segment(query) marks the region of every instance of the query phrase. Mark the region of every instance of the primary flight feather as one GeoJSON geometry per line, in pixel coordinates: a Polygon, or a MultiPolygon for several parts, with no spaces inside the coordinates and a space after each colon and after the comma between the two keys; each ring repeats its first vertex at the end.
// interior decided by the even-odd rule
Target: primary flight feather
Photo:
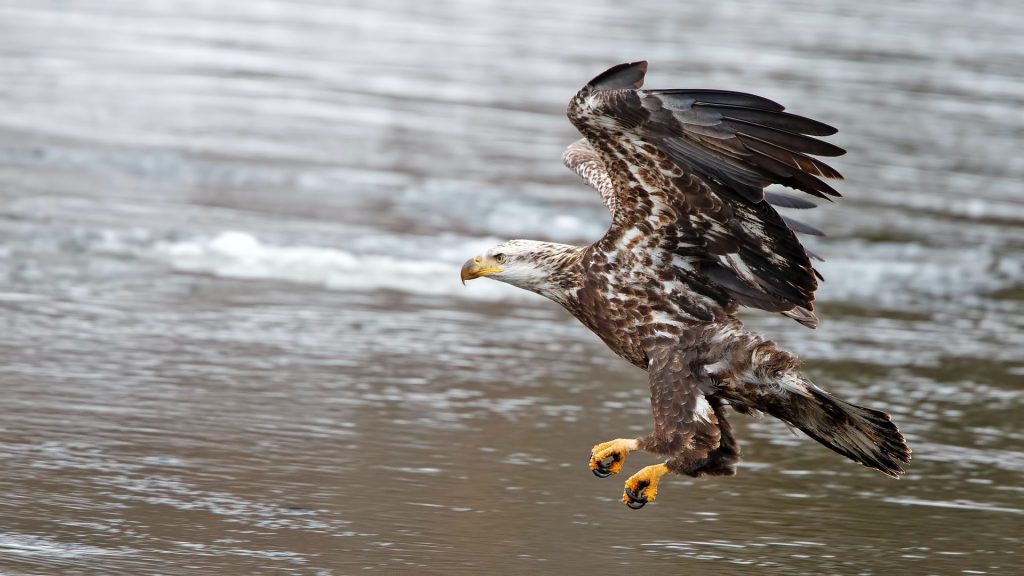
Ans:
{"type": "Polygon", "coordinates": [[[589,468],[600,478],[619,472],[629,451],[644,450],[666,457],[663,463],[644,468],[626,480],[623,502],[636,509],[655,499],[660,478],[669,472],[693,476],[734,474],[740,452],[725,416],[727,407],[742,413],[765,413],[782,420],[836,452],[896,478],[910,459],[910,449],[887,413],[846,403],[814,385],[796,369],[798,359],[761,336],[745,330],[735,315],[741,305],[781,313],[813,329],[819,322],[812,309],[819,276],[795,233],[822,234],[813,227],[780,215],[773,206],[802,209],[816,206],[804,198],[764,190],[774,183],[827,200],[840,194],[821,179],[842,176],[815,156],[839,156],[845,151],[816,137],[834,134],[836,129],[817,121],[785,112],[781,104],[750,94],[713,90],[643,90],[646,61],[617,65],[588,82],[571,101],[566,115],[584,137],[567,148],[562,161],[599,192],[613,219],[608,232],[592,246],[577,246],[514,239],[466,262],[461,273],[463,281],[485,276],[539,293],[562,305],[620,356],[648,372],[655,429],[648,436],[604,442],[593,447],[589,468]]]}

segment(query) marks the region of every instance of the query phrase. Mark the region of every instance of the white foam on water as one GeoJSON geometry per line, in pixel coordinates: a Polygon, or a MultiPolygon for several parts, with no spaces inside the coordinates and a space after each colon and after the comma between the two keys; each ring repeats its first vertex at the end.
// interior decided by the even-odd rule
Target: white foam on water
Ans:
{"type": "Polygon", "coordinates": [[[42,535],[11,533],[0,533],[0,552],[14,556],[38,556],[59,559],[72,559],[99,556],[117,556],[129,554],[131,550],[102,548],[85,544],[62,542],[58,540],[42,535]]]}
{"type": "Polygon", "coordinates": [[[886,307],[909,307],[931,309],[944,307],[964,296],[989,293],[1014,285],[1024,271],[1024,259],[1011,255],[1001,255],[988,246],[949,248],[903,243],[872,243],[855,241],[836,245],[826,262],[817,265],[826,279],[818,293],[819,298],[827,301],[854,302],[886,307]]]}
{"type": "Polygon", "coordinates": [[[315,285],[338,290],[368,291],[385,289],[417,294],[487,300],[523,299],[537,297],[494,281],[476,281],[466,286],[461,285],[459,273],[463,261],[497,243],[494,239],[461,240],[435,247],[435,258],[419,258],[386,254],[355,253],[341,249],[312,246],[283,246],[264,243],[250,233],[238,231],[225,231],[214,236],[172,241],[161,241],[137,253],[162,259],[179,271],[231,278],[284,281],[315,285]]]}

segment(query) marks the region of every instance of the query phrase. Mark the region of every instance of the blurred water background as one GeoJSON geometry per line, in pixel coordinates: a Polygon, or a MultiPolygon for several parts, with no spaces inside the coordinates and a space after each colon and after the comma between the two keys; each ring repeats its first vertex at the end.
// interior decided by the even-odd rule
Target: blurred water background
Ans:
{"type": "MultiPolygon", "coordinates": [[[[411,573],[1021,574],[1024,517],[1024,352],[1024,5],[1017,0],[630,3],[607,0],[523,1],[0,0],[0,571],[4,574],[302,574],[411,573]],[[510,236],[589,244],[603,233],[608,217],[597,196],[560,165],[559,153],[577,135],[563,115],[568,98],[587,80],[613,63],[650,60],[649,87],[722,87],[758,93],[839,128],[843,201],[800,215],[831,235],[807,243],[825,258],[817,332],[779,316],[747,313],[746,321],[804,357],[807,374],[848,399],[889,410],[910,439],[915,459],[899,483],[852,464],[774,421],[734,417],[745,459],[735,479],[667,480],[657,502],[636,513],[619,504],[622,477],[597,481],[585,467],[591,445],[610,438],[647,433],[650,421],[645,375],[612,356],[598,340],[550,302],[489,281],[458,284],[461,261],[510,236]]],[[[655,461],[637,454],[629,471],[655,461]]]]}

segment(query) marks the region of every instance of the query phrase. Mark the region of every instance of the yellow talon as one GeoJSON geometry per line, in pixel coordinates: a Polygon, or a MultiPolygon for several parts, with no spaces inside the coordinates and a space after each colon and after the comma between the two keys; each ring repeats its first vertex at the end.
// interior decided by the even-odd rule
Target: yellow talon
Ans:
{"type": "Polygon", "coordinates": [[[669,472],[667,465],[663,463],[645,467],[626,480],[622,501],[629,507],[635,509],[641,508],[647,503],[655,500],[657,495],[658,487],[661,477],[669,472]]]}
{"type": "Polygon", "coordinates": [[[595,445],[592,449],[589,465],[590,470],[597,476],[602,478],[619,473],[629,452],[637,448],[638,441],[634,439],[617,439],[595,445]],[[604,461],[609,458],[613,459],[607,466],[604,461]]]}

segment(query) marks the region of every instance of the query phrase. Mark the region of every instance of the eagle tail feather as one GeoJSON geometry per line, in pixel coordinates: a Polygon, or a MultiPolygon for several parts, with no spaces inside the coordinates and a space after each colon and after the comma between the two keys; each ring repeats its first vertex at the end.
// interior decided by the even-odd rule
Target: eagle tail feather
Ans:
{"type": "Polygon", "coordinates": [[[784,419],[823,445],[848,458],[895,478],[899,478],[904,472],[902,465],[910,462],[911,451],[904,438],[888,414],[882,411],[856,405],[836,398],[811,383],[804,381],[808,395],[790,394],[789,408],[784,419]]]}

